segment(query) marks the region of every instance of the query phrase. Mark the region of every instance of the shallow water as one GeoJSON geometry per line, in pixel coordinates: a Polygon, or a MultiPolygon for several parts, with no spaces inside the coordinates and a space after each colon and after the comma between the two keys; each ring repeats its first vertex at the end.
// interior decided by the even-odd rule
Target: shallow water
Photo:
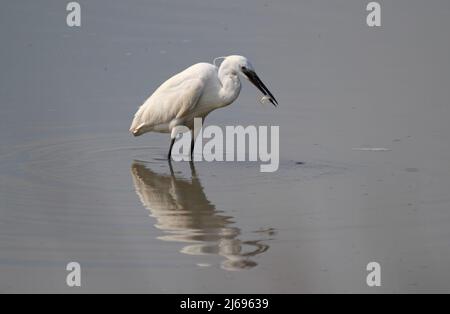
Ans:
{"type": "Polygon", "coordinates": [[[363,25],[365,11],[360,1],[245,1],[172,1],[138,1],[83,4],[83,26],[77,31],[65,26],[65,6],[58,1],[25,1],[2,4],[1,17],[0,151],[0,292],[182,292],[186,293],[331,292],[450,292],[450,172],[449,117],[450,82],[448,1],[383,1],[383,29],[371,30],[363,25]],[[228,52],[247,55],[281,104],[278,109],[260,105],[258,92],[246,83],[237,103],[208,117],[207,124],[228,125],[280,125],[280,169],[274,173],[259,173],[259,162],[169,163],[163,159],[169,146],[167,135],[152,134],[136,139],[126,132],[136,109],[162,80],[196,61],[209,61],[228,52]],[[82,265],[82,289],[66,287],[66,265],[73,260],[82,265]],[[382,265],[382,288],[366,287],[366,265],[373,260],[382,265]]]}

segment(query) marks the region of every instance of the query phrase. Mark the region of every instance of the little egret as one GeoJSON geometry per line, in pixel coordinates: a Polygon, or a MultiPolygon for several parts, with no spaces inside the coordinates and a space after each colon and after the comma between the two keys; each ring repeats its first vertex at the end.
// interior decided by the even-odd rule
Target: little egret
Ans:
{"type": "Polygon", "coordinates": [[[179,126],[185,126],[192,132],[191,159],[194,149],[194,142],[199,130],[194,130],[194,118],[201,118],[203,122],[205,117],[213,110],[227,106],[234,102],[240,93],[241,85],[239,74],[241,74],[256,86],[264,95],[264,99],[268,100],[275,106],[279,105],[277,100],[257,75],[252,65],[246,57],[235,55],[225,57],[219,68],[214,64],[199,63],[192,66],[170,78],[160,86],[138,110],[131,125],[130,132],[136,137],[148,132],[171,133],[171,142],[167,159],[171,160],[171,152],[177,135],[180,131],[179,126]]]}

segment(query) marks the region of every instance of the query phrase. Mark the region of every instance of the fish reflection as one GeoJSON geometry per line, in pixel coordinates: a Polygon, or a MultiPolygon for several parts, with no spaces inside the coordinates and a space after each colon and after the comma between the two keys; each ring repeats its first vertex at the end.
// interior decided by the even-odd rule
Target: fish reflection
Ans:
{"type": "Polygon", "coordinates": [[[191,162],[191,180],[176,177],[169,163],[171,175],[165,175],[156,173],[146,166],[139,162],[134,162],[132,166],[132,173],[135,189],[142,203],[150,212],[157,222],[155,226],[164,231],[165,235],[160,237],[161,240],[188,243],[180,252],[192,255],[217,255],[222,256],[226,259],[221,263],[221,267],[226,270],[250,269],[258,264],[250,258],[268,251],[269,246],[261,240],[249,241],[243,241],[238,238],[241,233],[240,229],[232,226],[234,224],[233,217],[224,215],[208,200],[200,181],[196,173],[194,166],[191,162]]]}

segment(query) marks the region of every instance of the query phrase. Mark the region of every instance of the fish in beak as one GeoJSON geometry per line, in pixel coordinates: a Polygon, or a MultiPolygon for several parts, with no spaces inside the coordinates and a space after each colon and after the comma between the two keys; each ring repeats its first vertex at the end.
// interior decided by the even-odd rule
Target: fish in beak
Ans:
{"type": "Polygon", "coordinates": [[[256,73],[252,70],[247,69],[243,70],[244,75],[250,80],[248,81],[252,82],[266,97],[267,95],[268,100],[276,107],[278,106],[278,103],[274,96],[260,79],[256,73]]]}

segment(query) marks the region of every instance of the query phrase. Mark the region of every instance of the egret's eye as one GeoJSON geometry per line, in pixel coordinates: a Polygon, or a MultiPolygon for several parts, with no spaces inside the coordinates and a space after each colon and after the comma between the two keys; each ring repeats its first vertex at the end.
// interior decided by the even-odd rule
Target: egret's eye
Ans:
{"type": "Polygon", "coordinates": [[[248,69],[244,66],[241,66],[241,69],[244,71],[248,69]]]}

